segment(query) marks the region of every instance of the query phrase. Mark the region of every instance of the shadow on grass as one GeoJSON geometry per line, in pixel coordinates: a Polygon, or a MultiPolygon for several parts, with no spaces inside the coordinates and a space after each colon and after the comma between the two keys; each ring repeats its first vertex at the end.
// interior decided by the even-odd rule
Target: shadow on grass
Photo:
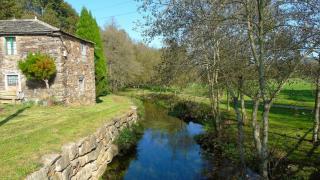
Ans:
{"type": "Polygon", "coordinates": [[[303,101],[305,102],[314,101],[314,96],[312,90],[282,90],[280,94],[280,96],[282,95],[286,97],[286,99],[298,101],[303,101]]]}
{"type": "Polygon", "coordinates": [[[314,154],[316,149],[320,146],[320,142],[319,142],[315,144],[313,144],[312,148],[308,151],[307,155],[308,157],[312,157],[314,154]]]}
{"type": "Polygon", "coordinates": [[[0,122],[0,128],[2,126],[11,120],[16,117],[20,114],[24,112],[26,109],[31,108],[28,106],[26,107],[24,107],[18,110],[13,114],[7,117],[1,121],[0,122]]]}
{"type": "MultiPolygon", "coordinates": [[[[293,148],[289,149],[289,150],[286,155],[286,158],[290,156],[295,150],[297,150],[304,140],[305,142],[306,140],[306,136],[310,133],[312,132],[312,128],[311,128],[306,132],[305,133],[298,141],[293,148]]],[[[311,143],[310,140],[309,142],[311,143]]]]}

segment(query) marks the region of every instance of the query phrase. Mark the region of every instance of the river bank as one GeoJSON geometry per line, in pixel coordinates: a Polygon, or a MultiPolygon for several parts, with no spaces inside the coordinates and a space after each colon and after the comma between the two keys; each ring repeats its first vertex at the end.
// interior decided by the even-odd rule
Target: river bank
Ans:
{"type": "MultiPolygon", "coordinates": [[[[312,127],[311,112],[308,110],[300,110],[277,107],[271,109],[270,120],[270,124],[272,131],[270,131],[270,140],[269,145],[271,150],[270,155],[271,178],[275,179],[280,178],[299,178],[316,179],[319,175],[319,164],[318,155],[320,155],[319,149],[313,146],[311,142],[311,138],[310,127],[312,127]],[[308,152],[306,155],[304,152],[308,152]]],[[[205,148],[211,148],[218,147],[222,149],[223,155],[227,157],[236,163],[240,160],[237,149],[236,137],[237,129],[235,125],[234,114],[232,108],[228,111],[224,103],[222,106],[222,114],[224,123],[221,143],[218,146],[215,141],[210,142],[208,139],[214,139],[213,123],[210,120],[210,113],[209,100],[203,97],[198,97],[188,96],[184,94],[177,94],[169,92],[163,92],[159,93],[145,90],[130,90],[122,93],[132,97],[137,97],[151,101],[158,105],[169,109],[170,114],[186,120],[195,120],[199,123],[203,124],[204,128],[207,133],[202,137],[205,148]]],[[[254,171],[258,170],[257,161],[254,151],[254,145],[252,139],[251,126],[250,121],[245,127],[245,140],[246,160],[247,166],[254,171]]],[[[247,114],[251,113],[250,103],[247,107],[247,114]]]]}

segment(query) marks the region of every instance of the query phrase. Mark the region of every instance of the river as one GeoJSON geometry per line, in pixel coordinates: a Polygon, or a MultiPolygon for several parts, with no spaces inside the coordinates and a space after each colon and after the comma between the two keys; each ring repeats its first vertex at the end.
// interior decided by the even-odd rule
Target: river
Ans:
{"type": "Polygon", "coordinates": [[[133,152],[127,155],[115,158],[112,163],[108,165],[108,169],[102,179],[159,179],[163,180],[172,179],[208,179],[206,175],[212,168],[212,164],[204,154],[199,146],[194,139],[194,136],[202,133],[203,129],[202,125],[191,122],[187,123],[179,119],[169,116],[167,110],[150,103],[145,103],[145,119],[140,121],[144,129],[143,135],[133,152]]]}

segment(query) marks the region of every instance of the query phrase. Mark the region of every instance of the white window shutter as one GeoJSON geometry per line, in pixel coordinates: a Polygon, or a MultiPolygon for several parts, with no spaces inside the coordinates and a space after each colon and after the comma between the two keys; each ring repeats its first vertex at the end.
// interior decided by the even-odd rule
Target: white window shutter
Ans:
{"type": "Polygon", "coordinates": [[[16,43],[16,39],[14,37],[13,42],[13,54],[16,55],[17,55],[17,48],[16,43]]]}

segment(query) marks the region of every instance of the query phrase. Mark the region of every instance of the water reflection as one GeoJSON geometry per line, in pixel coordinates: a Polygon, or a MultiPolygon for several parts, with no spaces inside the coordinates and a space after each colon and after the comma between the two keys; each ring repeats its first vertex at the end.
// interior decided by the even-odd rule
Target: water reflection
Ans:
{"type": "Polygon", "coordinates": [[[146,117],[142,124],[145,129],[144,135],[143,136],[137,145],[135,152],[128,156],[116,158],[108,168],[108,169],[103,179],[175,179],[205,179],[204,174],[210,167],[210,163],[202,156],[200,146],[194,141],[194,136],[203,132],[202,126],[191,122],[187,124],[180,120],[167,115],[167,111],[152,104],[145,103],[146,117]]]}

